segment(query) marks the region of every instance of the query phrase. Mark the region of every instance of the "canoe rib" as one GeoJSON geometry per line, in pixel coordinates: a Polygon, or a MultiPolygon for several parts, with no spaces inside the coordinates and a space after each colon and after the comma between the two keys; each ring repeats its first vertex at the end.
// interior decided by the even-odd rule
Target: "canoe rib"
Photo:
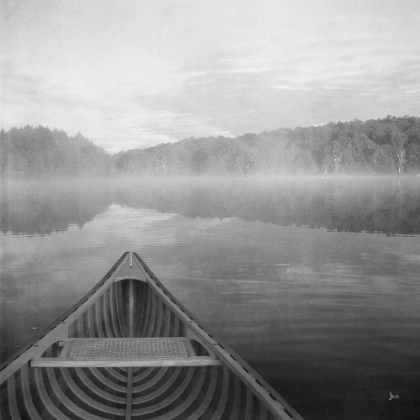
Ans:
{"type": "Polygon", "coordinates": [[[77,304],[41,334],[16,356],[4,364],[0,373],[0,418],[6,420],[70,419],[74,420],[107,419],[175,419],[180,420],[204,418],[221,419],[264,419],[303,420],[300,416],[256,373],[236,354],[212,334],[208,333],[193,316],[164,287],[138,255],[125,253],[103,279],[77,304]],[[153,362],[158,365],[141,366],[143,360],[119,361],[99,361],[97,365],[86,367],[73,360],[67,360],[67,348],[73,340],[99,340],[110,340],[156,340],[182,339],[188,349],[189,359],[212,362],[213,366],[166,366],[175,359],[153,362]],[[67,346],[65,352],[58,342],[67,346]]]}

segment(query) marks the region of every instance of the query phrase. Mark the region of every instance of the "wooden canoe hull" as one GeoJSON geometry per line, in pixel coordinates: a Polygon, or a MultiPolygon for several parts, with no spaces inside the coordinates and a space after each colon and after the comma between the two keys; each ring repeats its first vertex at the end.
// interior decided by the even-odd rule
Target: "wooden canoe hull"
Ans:
{"type": "Polygon", "coordinates": [[[155,277],[137,254],[131,255],[126,252],[106,276],[85,298],[58,320],[40,337],[25,348],[16,358],[5,365],[0,373],[1,419],[172,419],[302,419],[297,413],[235,353],[207,332],[191,314],[177,301],[155,277]],[[119,338],[124,337],[183,337],[192,339],[197,344],[196,353],[207,359],[216,358],[220,365],[182,366],[126,366],[104,367],[64,367],[59,364],[55,367],[31,367],[31,361],[41,357],[53,360],[61,354],[61,340],[76,338],[119,338]]]}

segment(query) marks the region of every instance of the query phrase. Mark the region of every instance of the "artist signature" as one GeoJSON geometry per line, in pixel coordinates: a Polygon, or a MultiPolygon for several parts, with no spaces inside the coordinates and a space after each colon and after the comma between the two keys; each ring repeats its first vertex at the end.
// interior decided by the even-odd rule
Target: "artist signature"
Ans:
{"type": "Polygon", "coordinates": [[[390,393],[390,397],[389,400],[395,399],[399,399],[399,395],[393,395],[391,391],[390,393]]]}

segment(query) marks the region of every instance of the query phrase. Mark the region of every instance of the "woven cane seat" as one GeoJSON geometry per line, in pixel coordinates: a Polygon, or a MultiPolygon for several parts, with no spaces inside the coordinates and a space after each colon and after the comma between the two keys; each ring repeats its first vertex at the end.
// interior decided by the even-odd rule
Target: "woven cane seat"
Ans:
{"type": "Polygon", "coordinates": [[[136,360],[149,359],[155,360],[166,359],[186,359],[190,357],[184,340],[177,338],[168,338],[136,338],[98,339],[74,339],[71,343],[67,355],[68,359],[76,361],[103,361],[136,360]]]}

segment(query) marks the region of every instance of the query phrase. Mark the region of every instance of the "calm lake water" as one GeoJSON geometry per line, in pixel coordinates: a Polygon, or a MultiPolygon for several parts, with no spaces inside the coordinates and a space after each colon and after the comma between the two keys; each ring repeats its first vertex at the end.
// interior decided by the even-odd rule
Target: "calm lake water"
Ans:
{"type": "Polygon", "coordinates": [[[125,250],[137,251],[158,277],[186,307],[257,370],[306,420],[317,419],[420,419],[420,178],[345,179],[322,179],[139,180],[24,183],[5,184],[0,187],[0,241],[1,357],[3,361],[35,335],[65,311],[98,282],[125,250]]]}

